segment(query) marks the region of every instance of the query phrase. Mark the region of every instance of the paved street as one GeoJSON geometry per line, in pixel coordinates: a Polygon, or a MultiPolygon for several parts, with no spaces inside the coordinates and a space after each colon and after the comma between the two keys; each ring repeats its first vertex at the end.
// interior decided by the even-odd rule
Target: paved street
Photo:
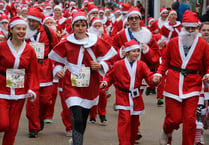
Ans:
{"type": "MultiPolygon", "coordinates": [[[[65,130],[60,115],[61,109],[60,100],[58,97],[56,104],[54,119],[52,124],[46,124],[44,130],[40,132],[38,138],[32,139],[28,138],[28,125],[24,109],[20,122],[19,129],[18,133],[16,137],[15,145],[69,145],[68,140],[71,138],[65,136],[65,130]]],[[[156,104],[156,100],[155,95],[151,95],[147,96],[144,95],[145,109],[145,115],[142,115],[140,119],[141,121],[141,125],[140,129],[143,136],[141,140],[139,145],[158,145],[158,140],[162,127],[164,116],[164,106],[159,108],[156,104]]],[[[88,123],[86,133],[85,131],[84,145],[118,145],[117,132],[117,112],[113,111],[114,95],[112,88],[112,97],[108,99],[107,112],[108,126],[99,126],[99,118],[97,118],[97,124],[92,124],[88,123]]],[[[173,145],[181,145],[181,130],[179,130],[174,132],[173,139],[173,145]]],[[[209,145],[209,130],[206,130],[204,135],[205,139],[205,145],[209,145]]],[[[1,133],[0,138],[2,139],[2,135],[1,133]]]]}

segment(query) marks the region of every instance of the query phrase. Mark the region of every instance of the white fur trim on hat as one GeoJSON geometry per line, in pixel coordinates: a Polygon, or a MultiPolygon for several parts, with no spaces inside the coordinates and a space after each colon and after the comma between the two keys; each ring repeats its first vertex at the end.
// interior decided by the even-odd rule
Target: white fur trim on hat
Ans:
{"type": "Polygon", "coordinates": [[[130,11],[132,12],[128,13],[127,18],[131,15],[134,14],[138,14],[141,20],[142,18],[141,13],[138,11],[130,11]]]}
{"type": "Polygon", "coordinates": [[[102,23],[102,21],[100,20],[96,20],[92,22],[92,26],[94,26],[94,24],[98,22],[102,23]]]}
{"type": "Polygon", "coordinates": [[[120,14],[121,12],[118,8],[118,10],[113,13],[115,14],[119,12],[120,14]]]}
{"type": "Polygon", "coordinates": [[[57,4],[54,8],[55,9],[53,10],[58,9],[62,11],[62,7],[58,5],[57,4]]]}
{"type": "Polygon", "coordinates": [[[170,11],[168,17],[172,14],[174,14],[174,12],[177,16],[177,12],[174,10],[172,11],[170,11]]]}
{"type": "Polygon", "coordinates": [[[86,20],[87,22],[87,18],[84,16],[78,16],[74,18],[72,22],[72,26],[76,21],[81,20],[86,20]]]}
{"type": "Polygon", "coordinates": [[[54,17],[47,17],[43,20],[43,24],[49,19],[53,20],[54,24],[55,23],[57,22],[52,18],[54,17]]]}
{"type": "Polygon", "coordinates": [[[5,22],[9,23],[10,22],[6,19],[2,19],[0,22],[1,23],[5,22]]]}
{"type": "Polygon", "coordinates": [[[28,14],[27,19],[32,19],[37,21],[41,23],[42,23],[42,19],[31,15],[29,15],[28,14]]]}
{"type": "Polygon", "coordinates": [[[192,23],[186,22],[181,24],[185,27],[198,27],[200,25],[198,23],[190,22],[192,23]]]}
{"type": "Polygon", "coordinates": [[[125,48],[125,52],[126,52],[136,49],[140,49],[140,46],[138,45],[132,45],[130,46],[125,48]]]}
{"type": "Polygon", "coordinates": [[[161,15],[165,12],[169,12],[167,11],[169,10],[165,9],[161,11],[160,14],[161,15]]]}
{"type": "Polygon", "coordinates": [[[10,28],[12,28],[16,25],[20,24],[24,24],[27,25],[27,22],[24,20],[16,20],[14,21],[9,24],[10,28]]]}
{"type": "Polygon", "coordinates": [[[88,14],[89,16],[92,12],[97,11],[98,12],[99,11],[98,8],[94,8],[88,12],[88,14]]]}

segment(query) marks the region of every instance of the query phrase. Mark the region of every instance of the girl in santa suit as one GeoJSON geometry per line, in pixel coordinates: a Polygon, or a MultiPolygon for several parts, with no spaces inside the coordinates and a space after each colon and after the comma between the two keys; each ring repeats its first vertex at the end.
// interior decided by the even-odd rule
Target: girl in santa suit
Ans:
{"type": "Polygon", "coordinates": [[[72,28],[74,31],[74,33],[70,35],[64,40],[63,40],[50,52],[49,57],[60,65],[60,67],[57,67],[57,71],[56,76],[63,79],[63,93],[65,97],[67,105],[71,112],[72,128],[72,137],[71,144],[76,145],[83,145],[83,136],[86,126],[87,119],[89,114],[90,110],[93,106],[98,104],[99,96],[99,89],[100,75],[104,75],[108,71],[110,62],[111,61],[107,61],[112,58],[117,53],[114,48],[104,41],[95,35],[86,32],[88,24],[86,16],[84,12],[74,12],[72,18],[72,28]],[[65,64],[66,71],[64,72],[62,71],[65,64]]]}
{"type": "Polygon", "coordinates": [[[180,22],[175,20],[177,19],[177,14],[175,10],[171,10],[169,13],[169,17],[168,15],[169,21],[164,24],[160,30],[160,34],[161,33],[163,37],[162,39],[166,42],[168,42],[170,39],[178,36],[180,31],[181,31],[182,26],[180,22]]]}
{"type": "Polygon", "coordinates": [[[105,88],[110,86],[114,84],[116,91],[116,107],[119,111],[118,120],[118,136],[120,145],[134,145],[136,138],[138,130],[139,123],[139,115],[144,114],[144,105],[142,97],[140,90],[142,79],[145,79],[148,84],[152,86],[154,85],[152,82],[153,74],[148,67],[143,61],[138,61],[138,57],[140,57],[141,46],[134,40],[125,43],[125,49],[126,55],[125,59],[115,62],[113,66],[109,72],[105,76],[104,81],[100,84],[100,88],[105,88]]]}
{"type": "Polygon", "coordinates": [[[4,133],[2,145],[13,145],[14,143],[23,106],[26,98],[27,98],[31,101],[34,101],[37,95],[39,88],[39,78],[37,68],[38,63],[34,49],[28,44],[24,40],[24,36],[25,38],[27,24],[23,18],[17,17],[13,17],[9,24],[9,30],[10,34],[8,40],[0,43],[0,59],[1,57],[0,64],[0,85],[1,83],[0,92],[0,131],[4,133]]]}

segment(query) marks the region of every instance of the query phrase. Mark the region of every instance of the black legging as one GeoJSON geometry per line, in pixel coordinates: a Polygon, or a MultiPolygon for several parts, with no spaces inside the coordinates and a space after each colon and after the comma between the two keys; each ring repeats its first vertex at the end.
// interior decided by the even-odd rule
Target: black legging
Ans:
{"type": "Polygon", "coordinates": [[[85,131],[88,117],[90,110],[91,109],[87,109],[80,106],[72,106],[74,107],[70,107],[71,114],[72,128],[72,133],[73,145],[83,145],[83,135],[85,131]]]}

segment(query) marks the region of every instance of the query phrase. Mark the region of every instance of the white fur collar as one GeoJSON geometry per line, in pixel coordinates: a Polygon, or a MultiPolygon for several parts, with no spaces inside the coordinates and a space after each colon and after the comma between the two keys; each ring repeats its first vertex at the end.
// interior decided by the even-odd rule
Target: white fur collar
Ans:
{"type": "Polygon", "coordinates": [[[67,37],[67,39],[68,41],[75,44],[79,45],[83,45],[84,48],[88,48],[96,44],[97,40],[97,36],[93,34],[89,33],[85,33],[89,36],[86,38],[81,40],[77,40],[74,35],[74,33],[70,35],[67,37]]]}
{"type": "Polygon", "coordinates": [[[171,26],[170,24],[169,26],[169,22],[166,22],[164,25],[166,28],[172,31],[173,31],[173,28],[178,27],[181,23],[178,21],[176,21],[176,24],[171,26]]]}
{"type": "Polygon", "coordinates": [[[140,42],[144,42],[144,43],[148,44],[152,38],[152,34],[149,29],[148,29],[145,27],[141,27],[141,30],[137,32],[132,32],[133,36],[140,42]]]}

